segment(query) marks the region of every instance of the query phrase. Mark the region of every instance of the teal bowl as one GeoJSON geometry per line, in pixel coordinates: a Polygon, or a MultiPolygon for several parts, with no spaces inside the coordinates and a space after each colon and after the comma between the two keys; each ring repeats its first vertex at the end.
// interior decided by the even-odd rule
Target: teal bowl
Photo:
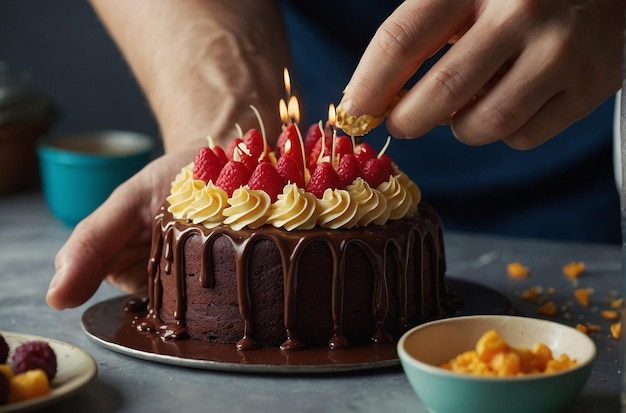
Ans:
{"type": "Polygon", "coordinates": [[[427,323],[414,328],[403,335],[397,344],[399,359],[413,390],[431,413],[528,413],[551,413],[562,412],[576,399],[590,376],[597,351],[594,342],[586,335],[573,328],[550,321],[524,317],[495,315],[491,316],[470,316],[453,318],[427,323]],[[525,346],[531,348],[540,341],[550,347],[555,358],[564,353],[577,361],[577,366],[560,372],[501,378],[478,376],[454,372],[438,367],[463,352],[474,349],[479,338],[487,331],[494,328],[508,344],[514,347],[525,346]]]}
{"type": "Polygon", "coordinates": [[[39,141],[37,145],[42,189],[48,206],[52,214],[66,225],[71,228],[101,205],[117,186],[132,176],[150,161],[156,144],[152,138],[138,133],[122,131],[95,131],[69,135],[46,137],[39,141]]]}

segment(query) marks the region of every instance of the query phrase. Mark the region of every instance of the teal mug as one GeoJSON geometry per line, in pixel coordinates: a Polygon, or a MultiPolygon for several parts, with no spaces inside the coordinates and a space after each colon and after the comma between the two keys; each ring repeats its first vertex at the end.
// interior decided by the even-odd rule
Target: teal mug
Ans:
{"type": "Polygon", "coordinates": [[[155,146],[154,139],[139,133],[124,131],[93,131],[75,134],[45,137],[38,142],[37,151],[40,167],[41,182],[44,196],[51,213],[68,227],[73,227],[105,201],[114,189],[145,166],[152,158],[155,146]]]}

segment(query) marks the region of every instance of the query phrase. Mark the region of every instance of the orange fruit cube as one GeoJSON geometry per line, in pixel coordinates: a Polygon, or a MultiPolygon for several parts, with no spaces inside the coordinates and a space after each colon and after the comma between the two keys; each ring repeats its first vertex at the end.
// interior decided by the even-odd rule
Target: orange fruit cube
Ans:
{"type": "Polygon", "coordinates": [[[45,371],[41,369],[33,369],[16,375],[9,380],[9,389],[8,402],[11,403],[19,402],[47,395],[50,391],[50,385],[45,371]]]}
{"type": "Polygon", "coordinates": [[[524,279],[528,277],[529,272],[528,268],[524,266],[519,262],[512,262],[507,265],[507,272],[509,276],[510,277],[516,279],[524,279]]]}

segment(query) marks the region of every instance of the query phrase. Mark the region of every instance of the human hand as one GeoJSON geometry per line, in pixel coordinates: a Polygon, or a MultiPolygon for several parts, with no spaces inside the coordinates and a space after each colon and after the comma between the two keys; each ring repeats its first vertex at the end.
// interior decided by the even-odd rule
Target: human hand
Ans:
{"type": "Polygon", "coordinates": [[[406,94],[388,115],[387,128],[392,135],[400,138],[417,137],[439,124],[449,122],[456,137],[461,141],[471,145],[485,144],[501,139],[514,148],[527,149],[539,145],[591,111],[621,87],[625,1],[541,0],[537,1],[463,0],[407,0],[401,4],[380,27],[365,52],[350,81],[340,106],[351,115],[371,114],[378,115],[385,112],[406,82],[426,60],[447,43],[454,45],[406,94]]]}
{"type": "Polygon", "coordinates": [[[162,156],[151,163],[130,179],[118,187],[100,207],[76,226],[68,240],[58,253],[55,262],[56,272],[50,284],[47,296],[47,302],[52,308],[59,309],[75,307],[83,303],[94,294],[104,279],[128,293],[136,293],[146,290],[147,270],[150,249],[153,220],[155,215],[169,191],[171,182],[182,166],[192,160],[195,152],[182,151],[162,156]]]}

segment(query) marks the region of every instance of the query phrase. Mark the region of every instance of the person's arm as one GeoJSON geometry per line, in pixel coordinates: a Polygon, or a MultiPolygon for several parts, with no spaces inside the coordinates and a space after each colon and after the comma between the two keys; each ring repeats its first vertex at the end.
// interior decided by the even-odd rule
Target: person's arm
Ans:
{"type": "Polygon", "coordinates": [[[426,59],[447,43],[454,43],[451,48],[408,92],[389,114],[386,127],[394,136],[404,138],[421,136],[439,123],[450,121],[453,131],[459,140],[472,145],[486,144],[501,139],[516,148],[525,149],[540,144],[590,112],[621,87],[626,1],[578,0],[503,1],[498,0],[407,0],[382,24],[367,48],[349,83],[340,106],[352,116],[384,114],[405,83],[417,70],[426,59]]]}
{"type": "Polygon", "coordinates": [[[248,0],[226,1],[204,0],[152,0],[148,1],[120,0],[91,0],[92,4],[126,59],[145,93],[161,129],[166,151],[204,144],[206,136],[210,134],[223,144],[224,140],[234,136],[236,122],[245,129],[259,125],[249,105],[255,105],[260,111],[268,129],[268,137],[277,137],[279,129],[278,103],[283,89],[283,68],[288,66],[288,49],[279,8],[275,0],[248,0]]]}
{"type": "Polygon", "coordinates": [[[224,144],[235,135],[235,122],[245,129],[258,126],[257,120],[249,105],[254,105],[261,113],[269,138],[277,138],[279,129],[278,102],[283,92],[283,69],[287,64],[287,44],[282,29],[282,21],[276,2],[268,0],[203,1],[199,0],[92,0],[94,6],[123,53],[144,91],[158,121],[167,152],[117,188],[97,210],[78,224],[55,258],[56,273],[51,281],[46,300],[52,308],[60,309],[78,306],[91,297],[104,279],[129,293],[137,293],[147,288],[147,271],[153,218],[169,192],[171,182],[184,164],[191,162],[198,149],[207,144],[206,137],[210,134],[219,144],[224,144]]]}

